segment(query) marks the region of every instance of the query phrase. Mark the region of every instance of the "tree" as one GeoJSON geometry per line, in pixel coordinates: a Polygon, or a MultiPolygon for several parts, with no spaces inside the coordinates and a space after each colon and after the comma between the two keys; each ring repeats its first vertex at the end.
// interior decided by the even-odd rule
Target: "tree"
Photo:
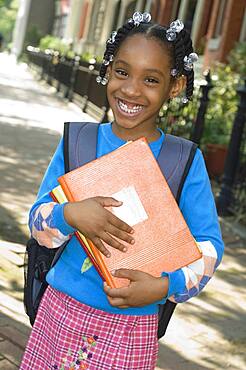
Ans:
{"type": "Polygon", "coordinates": [[[9,8],[12,1],[13,0],[0,0],[0,8],[7,7],[5,8],[9,8]]]}
{"type": "Polygon", "coordinates": [[[1,13],[0,22],[0,33],[3,35],[6,46],[12,39],[12,35],[16,18],[17,13],[19,4],[19,0],[0,0],[0,15],[1,13]]]}

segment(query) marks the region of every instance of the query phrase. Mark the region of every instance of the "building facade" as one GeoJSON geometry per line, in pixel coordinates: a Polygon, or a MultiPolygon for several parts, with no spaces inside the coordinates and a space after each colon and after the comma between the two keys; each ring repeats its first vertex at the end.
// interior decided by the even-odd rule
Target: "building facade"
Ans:
{"type": "Polygon", "coordinates": [[[23,50],[27,43],[35,43],[36,39],[38,43],[38,41],[41,37],[52,33],[55,13],[55,5],[54,1],[46,0],[19,0],[19,7],[17,17],[13,34],[13,40],[12,53],[18,57],[20,56],[23,50]]]}
{"type": "Polygon", "coordinates": [[[204,67],[210,66],[214,61],[225,62],[228,54],[237,41],[245,41],[246,27],[246,21],[245,0],[52,0],[20,0],[20,8],[15,28],[13,52],[18,55],[23,48],[25,38],[31,25],[35,25],[44,35],[50,33],[72,45],[75,52],[79,54],[88,53],[101,56],[104,50],[105,43],[111,32],[125,22],[136,11],[147,11],[151,12],[153,20],[166,26],[173,20],[178,18],[182,20],[191,34],[195,50],[200,54],[204,54],[204,67]]]}
{"type": "Polygon", "coordinates": [[[64,38],[69,42],[73,41],[75,51],[80,54],[84,52],[88,52],[94,54],[99,55],[103,52],[105,43],[111,31],[118,27],[137,10],[144,11],[149,11],[151,6],[151,0],[139,0],[137,1],[129,0],[71,0],[71,6],[64,38]]]}
{"type": "Polygon", "coordinates": [[[213,0],[211,6],[211,14],[206,36],[206,45],[204,53],[204,61],[205,67],[211,65],[212,61],[226,62],[229,53],[237,41],[246,42],[246,12],[245,8],[246,2],[243,0],[213,0]]]}
{"type": "Polygon", "coordinates": [[[184,22],[186,28],[190,31],[195,48],[200,54],[204,54],[205,63],[204,68],[210,65],[215,61],[226,62],[226,57],[237,41],[245,41],[246,24],[245,5],[245,0],[133,0],[70,0],[70,13],[68,17],[67,26],[64,37],[68,40],[73,40],[75,51],[79,53],[88,52],[98,55],[102,54],[105,43],[111,31],[118,27],[131,16],[134,11],[150,11],[154,20],[161,24],[170,24],[171,21],[178,18],[184,22]]]}

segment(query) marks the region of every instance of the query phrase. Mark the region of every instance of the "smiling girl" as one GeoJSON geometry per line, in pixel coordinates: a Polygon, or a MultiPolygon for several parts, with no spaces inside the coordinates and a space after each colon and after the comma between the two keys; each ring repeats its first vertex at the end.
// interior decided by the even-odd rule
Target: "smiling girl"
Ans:
{"type": "MultiPolygon", "coordinates": [[[[208,177],[201,152],[197,149],[180,197],[179,207],[194,237],[200,246],[203,256],[199,261],[171,273],[164,273],[158,279],[140,271],[122,269],[114,272],[115,276],[130,279],[129,287],[114,289],[106,287],[94,267],[81,274],[81,267],[86,256],[73,233],[78,230],[91,240],[104,255],[111,256],[104,243],[123,252],[134,243],[134,230],[128,225],[108,211],[107,207],[119,207],[122,203],[112,198],[98,197],[63,205],[55,204],[50,197],[50,192],[57,184],[57,178],[64,174],[63,139],[62,139],[47,170],[39,191],[37,199],[30,212],[30,228],[33,236],[41,244],[51,248],[69,241],[62,256],[48,274],[47,279],[49,286],[44,294],[32,332],[21,365],[20,370],[73,369],[110,370],[154,370],[158,352],[157,334],[158,316],[158,304],[169,300],[173,302],[183,302],[198,294],[210,279],[221,260],[223,252],[223,245],[214,202],[208,177]]],[[[194,76],[193,65],[197,58],[193,50],[189,34],[185,30],[181,21],[175,21],[168,27],[151,24],[149,14],[134,13],[133,17],[117,31],[113,33],[107,43],[102,66],[97,81],[107,85],[107,97],[114,116],[113,122],[99,125],[97,141],[97,158],[112,151],[130,141],[145,136],[153,153],[157,159],[161,148],[165,143],[165,133],[156,126],[158,114],[164,103],[184,92],[183,99],[185,103],[192,98],[194,76]]]]}

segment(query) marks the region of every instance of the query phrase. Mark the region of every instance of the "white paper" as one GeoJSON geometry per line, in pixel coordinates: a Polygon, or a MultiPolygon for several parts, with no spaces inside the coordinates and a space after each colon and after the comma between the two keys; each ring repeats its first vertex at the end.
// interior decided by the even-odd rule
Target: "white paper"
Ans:
{"type": "Polygon", "coordinates": [[[112,194],[112,197],[119,201],[123,201],[123,205],[119,207],[112,207],[112,212],[119,218],[131,226],[133,226],[143,221],[148,219],[147,214],[139,197],[134,186],[128,186],[130,187],[123,188],[117,193],[112,194]]]}

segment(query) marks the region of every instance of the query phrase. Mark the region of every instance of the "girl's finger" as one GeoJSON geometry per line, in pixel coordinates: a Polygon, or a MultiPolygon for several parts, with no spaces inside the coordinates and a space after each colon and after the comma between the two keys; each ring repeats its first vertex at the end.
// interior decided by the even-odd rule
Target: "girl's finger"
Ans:
{"type": "Polygon", "coordinates": [[[127,251],[127,247],[115,239],[106,232],[100,234],[100,238],[106,243],[112,247],[119,250],[123,252],[125,252],[127,251]]]}
{"type": "Polygon", "coordinates": [[[124,305],[119,305],[116,307],[121,308],[127,308],[131,307],[131,306],[123,304],[124,305]]]}
{"type": "Polygon", "coordinates": [[[111,255],[107,248],[104,245],[100,239],[101,238],[94,237],[96,238],[91,239],[91,240],[96,248],[104,255],[107,257],[110,257],[111,255]]]}
{"type": "Polygon", "coordinates": [[[128,297],[128,289],[127,287],[119,288],[111,288],[105,284],[104,286],[104,290],[108,297],[113,298],[124,298],[128,297]]]}
{"type": "Polygon", "coordinates": [[[135,241],[133,237],[126,232],[123,231],[119,229],[113,225],[109,223],[107,226],[107,232],[112,235],[130,244],[134,244],[135,241]]]}
{"type": "Polygon", "coordinates": [[[118,207],[122,205],[122,201],[119,201],[114,198],[110,197],[97,196],[97,197],[93,198],[98,202],[104,207],[118,207]]]}
{"type": "Polygon", "coordinates": [[[110,304],[115,307],[124,306],[125,308],[128,307],[128,306],[124,298],[115,298],[107,297],[110,304]]]}
{"type": "Polygon", "coordinates": [[[126,223],[113,214],[112,212],[108,211],[108,216],[107,218],[108,222],[115,226],[117,228],[130,234],[132,234],[134,233],[134,229],[126,223]]]}

